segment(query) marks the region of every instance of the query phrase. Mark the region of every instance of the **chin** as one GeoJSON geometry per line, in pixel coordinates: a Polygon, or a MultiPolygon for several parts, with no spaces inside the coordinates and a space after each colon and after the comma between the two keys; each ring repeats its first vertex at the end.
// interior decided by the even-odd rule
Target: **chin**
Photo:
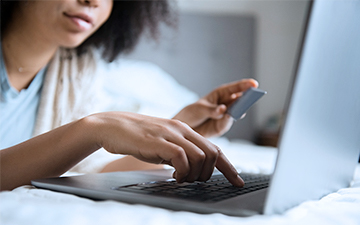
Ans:
{"type": "Polygon", "coordinates": [[[61,40],[60,44],[62,47],[69,48],[75,48],[81,45],[87,38],[88,37],[70,37],[65,39],[65,38],[61,40]]]}
{"type": "Polygon", "coordinates": [[[67,43],[61,44],[61,47],[68,48],[75,48],[81,45],[84,41],[80,41],[80,42],[71,43],[67,43]]]}

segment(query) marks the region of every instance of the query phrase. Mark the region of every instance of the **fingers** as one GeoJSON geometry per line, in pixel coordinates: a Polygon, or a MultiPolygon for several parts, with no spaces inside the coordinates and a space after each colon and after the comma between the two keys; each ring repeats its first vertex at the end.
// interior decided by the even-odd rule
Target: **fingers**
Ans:
{"type": "MultiPolygon", "coordinates": [[[[162,164],[167,164],[174,167],[176,170],[176,176],[173,177],[179,182],[184,182],[189,175],[191,171],[190,162],[188,152],[196,151],[200,151],[202,150],[189,149],[189,143],[188,146],[181,144],[176,144],[171,141],[163,139],[162,141],[161,148],[151,146],[151,144],[148,145],[149,148],[156,148],[158,151],[156,157],[152,156],[152,153],[147,151],[141,151],[137,158],[141,160],[154,163],[155,162],[159,162],[162,164]]],[[[180,141],[174,141],[179,142],[180,141]]],[[[194,155],[196,154],[191,154],[194,155]]]]}
{"type": "Polygon", "coordinates": [[[97,114],[96,120],[99,132],[104,134],[99,137],[98,143],[107,150],[112,153],[124,154],[131,155],[146,162],[157,163],[165,163],[173,166],[177,172],[174,175],[178,182],[192,182],[197,180],[202,181],[209,180],[216,165],[229,178],[234,185],[241,185],[241,181],[237,181],[234,177],[234,171],[230,168],[233,168],[219,149],[208,140],[192,129],[187,125],[177,120],[170,120],[129,113],[124,113],[111,112],[107,113],[97,114]]]}
{"type": "Polygon", "coordinates": [[[235,93],[242,92],[250,88],[251,87],[258,87],[258,83],[256,80],[252,79],[244,79],[239,81],[238,81],[227,84],[226,84],[222,86],[221,87],[226,89],[230,91],[231,93],[235,93]]]}
{"type": "Polygon", "coordinates": [[[180,177],[178,170],[175,175],[177,180],[192,182],[197,180],[200,181],[204,181],[208,180],[211,176],[213,172],[215,166],[220,170],[229,181],[229,182],[235,186],[241,187],[244,186],[244,182],[238,174],[236,170],[229,161],[219,148],[203,137],[195,132],[190,132],[185,134],[185,138],[190,142],[183,144],[189,146],[184,148],[188,161],[189,161],[190,171],[187,177],[180,177]],[[201,150],[205,154],[199,154],[201,150]]]}
{"type": "Polygon", "coordinates": [[[207,101],[201,101],[201,99],[198,103],[198,109],[197,107],[198,113],[199,114],[203,116],[201,117],[208,119],[208,118],[215,119],[219,119],[223,118],[224,114],[225,113],[227,109],[226,105],[222,104],[218,105],[219,104],[214,104],[210,103],[207,101]]]}
{"type": "Polygon", "coordinates": [[[166,163],[174,167],[176,171],[176,175],[174,175],[174,177],[177,181],[178,182],[185,182],[187,178],[191,171],[191,169],[188,158],[184,149],[175,144],[169,143],[169,149],[166,151],[162,151],[163,154],[167,154],[168,156],[159,156],[169,163],[166,163]]]}
{"type": "MultiPolygon", "coordinates": [[[[220,148],[216,146],[210,142],[202,141],[198,142],[197,137],[198,134],[194,135],[191,135],[187,138],[197,144],[198,147],[204,151],[206,157],[202,165],[202,169],[199,175],[198,174],[198,179],[192,179],[195,177],[188,177],[187,181],[191,182],[196,180],[203,181],[210,179],[215,167],[219,169],[229,181],[232,185],[239,187],[244,187],[244,182],[234,167],[229,161],[220,149],[220,148]]],[[[191,162],[190,164],[190,168],[193,169],[191,162]]],[[[196,165],[199,166],[201,165],[196,165]]]]}
{"type": "MultiPolygon", "coordinates": [[[[203,172],[205,163],[208,164],[208,153],[207,155],[208,150],[201,149],[195,143],[199,143],[202,141],[198,140],[192,141],[185,138],[179,138],[181,139],[168,140],[173,142],[177,145],[182,147],[186,155],[187,163],[189,166],[187,173],[180,170],[184,170],[181,164],[184,161],[179,161],[178,165],[174,164],[177,162],[176,156],[171,159],[173,165],[176,170],[174,177],[179,182],[193,182],[200,179],[199,178],[203,172]]],[[[213,169],[215,165],[214,162],[213,169]]],[[[206,168],[209,166],[205,166],[206,168]]]]}
{"type": "Polygon", "coordinates": [[[235,121],[229,114],[226,114],[222,119],[217,121],[218,122],[213,125],[217,127],[213,130],[215,130],[217,135],[221,135],[220,136],[226,133],[231,128],[235,121]]]}
{"type": "Polygon", "coordinates": [[[238,174],[236,170],[228,160],[225,155],[221,152],[220,151],[218,159],[216,163],[216,167],[220,172],[224,174],[224,175],[229,181],[231,183],[235,186],[239,187],[243,187],[244,186],[244,182],[240,176],[238,174]]]}
{"type": "Polygon", "coordinates": [[[252,79],[244,79],[242,80],[226,84],[221,86],[204,98],[216,100],[214,101],[217,101],[212,103],[220,103],[225,104],[227,105],[231,103],[242,94],[239,93],[245,91],[251,87],[258,87],[258,83],[256,80],[252,79]],[[214,94],[217,96],[212,96],[214,94]]]}
{"type": "MultiPolygon", "coordinates": [[[[186,176],[182,177],[182,175],[177,172],[177,176],[176,178],[177,180],[181,180],[189,182],[193,182],[199,179],[200,175],[201,174],[203,169],[203,165],[207,157],[205,152],[193,143],[185,139],[183,139],[181,144],[185,150],[189,165],[190,169],[189,172],[186,176]]],[[[176,168],[175,164],[174,167],[176,168]]]]}
{"type": "Polygon", "coordinates": [[[226,113],[227,107],[225,105],[221,104],[222,105],[218,105],[215,110],[211,112],[210,118],[215,119],[219,119],[223,118],[225,111],[226,113]]]}
{"type": "MultiPolygon", "coordinates": [[[[174,129],[170,130],[164,140],[169,143],[165,145],[168,150],[160,149],[158,155],[165,163],[173,166],[176,171],[173,175],[178,182],[184,182],[205,181],[209,179],[213,172],[219,152],[218,148],[205,138],[193,130],[187,125],[179,121],[173,120],[171,123],[174,129]]],[[[143,158],[148,158],[145,154],[143,158]]]]}
{"type": "Polygon", "coordinates": [[[202,124],[210,119],[216,119],[214,120],[222,119],[227,109],[227,107],[223,104],[220,105],[211,103],[203,99],[200,99],[200,100],[186,107],[173,118],[187,123],[190,127],[195,128],[202,124]]]}
{"type": "Polygon", "coordinates": [[[187,139],[193,143],[204,153],[201,159],[197,159],[199,160],[203,160],[201,164],[194,164],[190,163],[191,170],[193,167],[197,167],[194,172],[196,174],[193,176],[189,176],[187,180],[190,182],[192,182],[196,180],[200,181],[204,181],[208,180],[211,176],[215,167],[216,162],[219,154],[219,148],[206,139],[205,139],[200,135],[196,133],[191,133],[190,135],[186,136],[187,139]]]}
{"type": "Polygon", "coordinates": [[[203,137],[195,132],[189,132],[184,134],[185,138],[186,139],[176,144],[181,145],[186,153],[187,158],[189,166],[189,172],[186,176],[183,171],[182,175],[175,164],[174,166],[176,170],[174,176],[179,183],[184,181],[189,182],[200,181],[204,181],[208,180],[211,176],[216,165],[220,171],[224,173],[225,177],[229,179],[232,184],[240,187],[244,185],[244,183],[241,178],[237,174],[237,172],[219,148],[203,137]]]}
{"type": "MultiPolygon", "coordinates": [[[[182,162],[179,163],[180,167],[173,165],[176,171],[174,172],[173,177],[179,182],[185,182],[204,181],[209,180],[211,176],[215,167],[221,172],[222,172],[229,182],[235,186],[240,187],[244,187],[244,182],[238,174],[236,170],[228,160],[219,148],[211,143],[202,142],[198,143],[200,148],[205,154],[205,159],[203,154],[198,155],[187,152],[186,156],[189,162],[189,169],[187,174],[182,167],[181,164],[182,162]],[[201,156],[198,158],[196,157],[201,156]]],[[[174,158],[172,161],[175,162],[174,158]]]]}

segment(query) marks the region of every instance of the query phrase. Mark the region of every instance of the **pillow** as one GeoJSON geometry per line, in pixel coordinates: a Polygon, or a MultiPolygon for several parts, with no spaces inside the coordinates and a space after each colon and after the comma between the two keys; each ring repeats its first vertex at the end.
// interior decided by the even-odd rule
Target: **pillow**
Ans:
{"type": "Polygon", "coordinates": [[[113,103],[111,105],[107,106],[106,111],[119,109],[123,109],[148,115],[169,118],[173,116],[185,106],[194,102],[199,98],[196,94],[178,83],[175,79],[158,66],[152,63],[125,59],[123,59],[105,66],[104,75],[102,79],[102,94],[113,103]]]}

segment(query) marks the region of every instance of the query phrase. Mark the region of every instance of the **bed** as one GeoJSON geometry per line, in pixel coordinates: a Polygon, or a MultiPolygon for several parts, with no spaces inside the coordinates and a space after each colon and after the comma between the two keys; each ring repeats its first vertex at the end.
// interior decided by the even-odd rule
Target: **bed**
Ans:
{"type": "MultiPolygon", "coordinates": [[[[134,205],[113,201],[95,201],[77,196],[40,189],[30,186],[23,186],[10,191],[0,192],[0,224],[5,225],[38,224],[126,224],[222,224],[360,224],[360,164],[354,172],[354,177],[349,187],[327,195],[319,200],[305,202],[287,211],[281,215],[261,215],[244,218],[227,216],[222,214],[201,214],[179,211],[174,211],[142,205],[134,205]]],[[[130,60],[123,60],[118,64],[111,65],[108,72],[98,93],[102,97],[108,99],[108,103],[104,102],[103,110],[124,110],[137,112],[155,116],[170,117],[178,111],[183,106],[192,102],[198,98],[197,94],[178,84],[175,80],[156,65],[145,62],[130,60]],[[118,104],[112,104],[115,100],[118,104]],[[117,82],[112,82],[115,78],[117,82]]],[[[255,173],[263,173],[268,174],[273,171],[277,151],[274,147],[257,146],[248,141],[237,139],[230,140],[225,137],[210,139],[220,147],[239,171],[255,173]]],[[[102,152],[86,159],[65,175],[72,175],[95,172],[102,165],[115,157],[119,157],[102,152]]]]}

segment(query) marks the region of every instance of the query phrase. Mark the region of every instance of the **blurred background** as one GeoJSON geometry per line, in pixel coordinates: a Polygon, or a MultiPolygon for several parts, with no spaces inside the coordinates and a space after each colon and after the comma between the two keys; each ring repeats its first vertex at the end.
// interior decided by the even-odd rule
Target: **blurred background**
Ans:
{"type": "Polygon", "coordinates": [[[155,63],[176,79],[180,83],[201,96],[206,94],[221,84],[249,77],[254,78],[260,82],[260,88],[269,92],[255,106],[248,111],[247,115],[243,120],[236,122],[232,128],[225,136],[231,139],[237,138],[249,140],[258,144],[276,146],[279,128],[293,75],[308,5],[308,1],[302,0],[199,0],[177,0],[175,5],[179,15],[178,28],[161,27],[161,36],[158,42],[151,41],[145,36],[140,42],[135,51],[126,57],[132,59],[143,60],[155,63]]]}

